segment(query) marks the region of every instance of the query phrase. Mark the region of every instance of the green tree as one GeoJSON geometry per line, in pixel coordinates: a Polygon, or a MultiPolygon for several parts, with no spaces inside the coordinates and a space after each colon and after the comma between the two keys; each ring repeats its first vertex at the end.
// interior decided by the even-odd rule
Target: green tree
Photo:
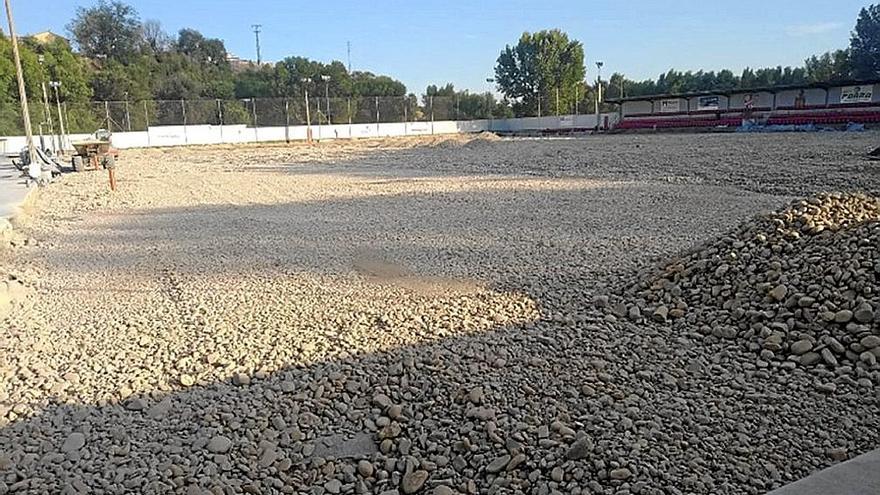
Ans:
{"type": "Polygon", "coordinates": [[[104,58],[122,61],[127,61],[139,52],[143,39],[142,27],[135,9],[129,5],[118,1],[99,0],[98,5],[88,8],[78,7],[74,18],[68,26],[82,54],[91,58],[104,58]]]}
{"type": "Polygon", "coordinates": [[[809,82],[829,82],[846,80],[851,77],[850,57],[848,50],[836,50],[832,52],[827,52],[819,56],[812,56],[805,60],[805,64],[806,77],[809,82]]]}
{"type": "Polygon", "coordinates": [[[537,109],[539,98],[544,101],[545,114],[555,110],[552,105],[547,105],[548,100],[555,102],[558,90],[561,110],[570,107],[574,97],[574,88],[583,81],[585,74],[583,45],[578,41],[569,39],[568,35],[558,29],[541,31],[534,33],[524,32],[515,46],[507,45],[498,57],[495,69],[495,81],[499,89],[504,96],[517,102],[519,110],[531,112],[537,109]]]}
{"type": "Polygon", "coordinates": [[[850,54],[852,73],[854,77],[862,79],[871,79],[880,77],[880,4],[862,8],[858,17],[855,28],[850,41],[850,54]]]}

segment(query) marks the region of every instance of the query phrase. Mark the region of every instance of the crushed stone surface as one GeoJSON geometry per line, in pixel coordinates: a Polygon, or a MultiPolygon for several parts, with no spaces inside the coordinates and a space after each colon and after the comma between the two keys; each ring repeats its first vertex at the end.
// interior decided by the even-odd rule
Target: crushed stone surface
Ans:
{"type": "MultiPolygon", "coordinates": [[[[715,338],[695,325],[628,317],[595,304],[611,291],[632,286],[648,269],[734,229],[753,215],[784,208],[792,199],[827,191],[880,191],[880,167],[860,158],[877,138],[876,133],[775,135],[627,135],[571,140],[429,138],[302,145],[222,146],[122,151],[117,170],[119,191],[110,193],[105,172],[69,174],[45,189],[15,226],[19,239],[0,254],[8,284],[30,292],[9,306],[0,335],[0,493],[369,493],[706,494],[761,493],[877,446],[877,381],[836,380],[833,367],[817,387],[816,367],[756,365],[761,340],[715,338]]],[[[655,311],[658,301],[642,293],[635,307],[655,311]]],[[[799,334],[786,334],[779,344],[789,357],[799,334]]]]}

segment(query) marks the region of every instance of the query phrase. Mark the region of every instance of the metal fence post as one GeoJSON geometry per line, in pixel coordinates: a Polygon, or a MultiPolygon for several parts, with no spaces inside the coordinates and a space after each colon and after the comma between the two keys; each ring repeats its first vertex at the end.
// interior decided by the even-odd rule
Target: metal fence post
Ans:
{"type": "Polygon", "coordinates": [[[379,123],[380,119],[379,106],[379,96],[375,97],[376,118],[377,134],[377,138],[379,134],[379,123]]]}
{"type": "Polygon", "coordinates": [[[107,126],[107,130],[112,132],[112,127],[109,112],[109,103],[105,99],[104,103],[105,115],[105,119],[107,126]]]}
{"type": "Polygon", "coordinates": [[[312,144],[312,134],[310,114],[308,92],[307,88],[304,92],[305,104],[306,115],[307,125],[307,142],[312,144]]]}
{"type": "Polygon", "coordinates": [[[144,100],[143,103],[145,119],[145,129],[147,132],[147,143],[149,147],[151,144],[150,139],[149,128],[149,124],[148,105],[146,100],[144,100]]]}
{"type": "Polygon", "coordinates": [[[347,100],[348,121],[349,127],[349,139],[353,138],[352,131],[352,122],[351,101],[351,97],[348,97],[347,100]]]}
{"type": "MultiPolygon", "coordinates": [[[[128,132],[132,131],[130,114],[129,109],[129,103],[126,97],[125,104],[125,114],[128,132]]],[[[127,98],[127,93],[126,96],[127,98]]]]}
{"type": "Polygon", "coordinates": [[[403,98],[404,120],[404,135],[408,135],[408,126],[407,119],[408,121],[407,102],[407,97],[405,96],[401,98],[403,98]]]}
{"type": "Polygon", "coordinates": [[[320,117],[321,113],[320,102],[320,97],[315,97],[316,111],[316,115],[318,119],[318,140],[320,140],[322,136],[322,131],[323,125],[321,124],[320,117]]]}
{"type": "Polygon", "coordinates": [[[289,102],[286,97],[284,101],[285,117],[285,140],[288,144],[290,142],[289,133],[290,118],[289,113],[289,102]]]}
{"type": "Polygon", "coordinates": [[[259,142],[258,136],[257,125],[257,117],[256,104],[257,98],[253,98],[251,99],[252,105],[252,110],[254,130],[255,138],[255,142],[259,142]]]}
{"type": "Polygon", "coordinates": [[[459,117],[460,105],[460,98],[458,93],[456,93],[456,100],[455,117],[455,121],[459,120],[460,116],[459,117]]]}
{"type": "Polygon", "coordinates": [[[185,101],[181,99],[180,101],[182,110],[184,140],[186,145],[188,143],[188,139],[186,125],[186,114],[185,101]]]}
{"type": "Polygon", "coordinates": [[[216,99],[217,106],[218,118],[220,133],[220,139],[221,143],[225,142],[223,126],[224,126],[223,120],[222,103],[220,99],[216,99]]]}
{"type": "Polygon", "coordinates": [[[430,108],[431,126],[431,133],[433,136],[434,132],[434,113],[433,100],[433,96],[429,97],[430,108]]]}

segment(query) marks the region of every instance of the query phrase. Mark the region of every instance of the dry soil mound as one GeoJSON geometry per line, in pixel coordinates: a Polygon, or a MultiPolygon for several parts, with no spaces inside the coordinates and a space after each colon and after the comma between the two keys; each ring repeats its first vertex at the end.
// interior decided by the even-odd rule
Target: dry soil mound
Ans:
{"type": "Polygon", "coordinates": [[[723,237],[683,256],[624,290],[611,309],[619,315],[637,320],[648,318],[675,326],[696,326],[703,333],[719,339],[740,339],[760,355],[758,366],[809,367],[826,366],[840,375],[856,374],[858,379],[880,381],[877,360],[880,354],[880,321],[876,313],[880,307],[880,198],[856,194],[824,194],[813,198],[796,202],[782,211],[755,218],[723,237]]]}

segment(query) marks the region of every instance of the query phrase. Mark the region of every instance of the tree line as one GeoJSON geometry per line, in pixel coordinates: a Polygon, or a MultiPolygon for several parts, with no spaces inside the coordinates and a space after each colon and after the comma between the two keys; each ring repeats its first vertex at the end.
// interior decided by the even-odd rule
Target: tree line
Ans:
{"type": "MultiPolygon", "coordinates": [[[[746,89],[771,86],[855,80],[867,80],[880,78],[880,5],[871,5],[861,9],[852,32],[849,47],[810,57],[800,67],[745,68],[739,75],[730,70],[710,71],[683,71],[672,69],[656,78],[638,81],[626,78],[624,74],[615,73],[602,83],[607,98],[707,91],[746,89]]],[[[505,46],[498,58],[495,69],[495,81],[499,90],[510,102],[516,114],[533,114],[543,105],[544,113],[550,113],[560,106],[566,113],[579,105],[581,109],[595,101],[597,85],[585,82],[584,49],[582,44],[557,29],[533,33],[524,33],[515,46],[505,46]]]]}
{"type": "MultiPolygon", "coordinates": [[[[93,101],[146,101],[209,100],[240,101],[221,110],[229,121],[248,122],[250,112],[244,100],[254,98],[281,98],[298,100],[308,89],[313,95],[355,99],[354,108],[332,110],[335,115],[347,112],[368,121],[376,115],[363,97],[393,97],[393,105],[385,112],[414,121],[435,113],[433,98],[447,102],[442,117],[463,119],[562,114],[595,110],[596,82],[585,81],[584,46],[558,29],[523,34],[515,45],[504,47],[496,61],[494,82],[502,97],[456,89],[453,84],[431,85],[418,95],[391,76],[356,70],[350,72],[341,61],[321,62],[294,55],[273,64],[253,64],[239,71],[230,64],[223,40],[208,37],[190,27],[171,35],[155,20],[142,21],[133,7],[120,1],[99,0],[94,6],[79,8],[67,27],[74,46],[60,39],[42,43],[30,37],[21,40],[21,57],[27,92],[33,102],[42,99],[42,82],[61,81],[57,96],[65,108],[87,107],[93,101]]],[[[602,83],[606,97],[739,89],[778,85],[880,78],[880,4],[861,9],[848,48],[808,58],[801,67],[747,68],[737,75],[731,71],[681,71],[672,69],[654,79],[636,81],[616,72],[602,83]]],[[[0,30],[0,136],[21,133],[16,80],[9,40],[0,30]]],[[[178,123],[180,107],[151,103],[144,111],[158,122],[178,123]]],[[[69,114],[71,129],[90,129],[101,125],[101,115],[87,111],[69,114]]],[[[190,122],[210,122],[216,106],[202,104],[192,110],[206,115],[190,115],[190,122]]],[[[41,110],[31,111],[35,123],[42,122],[41,110]]],[[[49,99],[55,103],[51,89],[49,99]]]]}

